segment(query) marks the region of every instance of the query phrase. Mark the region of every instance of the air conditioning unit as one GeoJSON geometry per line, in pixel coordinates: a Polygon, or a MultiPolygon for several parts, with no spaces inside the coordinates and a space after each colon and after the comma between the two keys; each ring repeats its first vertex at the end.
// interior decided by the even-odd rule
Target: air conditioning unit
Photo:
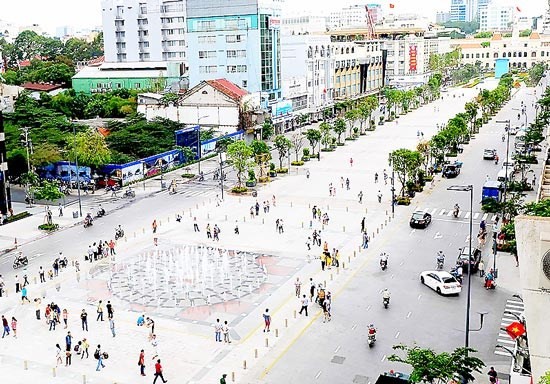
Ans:
{"type": "Polygon", "coordinates": [[[356,66],[356,61],[354,58],[352,61],[352,67],[356,66]]]}
{"type": "Polygon", "coordinates": [[[341,62],[337,61],[335,63],[335,69],[339,69],[340,67],[340,63],[341,62]]]}
{"type": "Polygon", "coordinates": [[[350,67],[350,60],[347,60],[346,63],[346,67],[350,67]]]}

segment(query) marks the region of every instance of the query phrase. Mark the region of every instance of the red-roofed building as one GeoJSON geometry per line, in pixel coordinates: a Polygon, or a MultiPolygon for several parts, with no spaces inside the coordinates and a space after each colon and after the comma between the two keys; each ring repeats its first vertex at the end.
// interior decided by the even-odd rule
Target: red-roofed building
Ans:
{"type": "Polygon", "coordinates": [[[53,96],[63,91],[62,85],[57,84],[43,83],[35,83],[27,82],[20,85],[23,89],[31,92],[31,97],[32,97],[38,100],[40,97],[40,93],[44,92],[49,94],[49,95],[53,96]]]}
{"type": "MultiPolygon", "coordinates": [[[[174,120],[189,126],[201,125],[203,127],[211,127],[223,133],[230,133],[239,129],[240,119],[245,102],[250,113],[254,116],[254,111],[259,111],[259,94],[252,94],[226,79],[204,80],[180,97],[177,103],[163,104],[161,95],[144,94],[138,96],[138,112],[143,113],[149,120],[158,117],[174,120]]],[[[256,120],[253,116],[251,120],[256,120]]]]}

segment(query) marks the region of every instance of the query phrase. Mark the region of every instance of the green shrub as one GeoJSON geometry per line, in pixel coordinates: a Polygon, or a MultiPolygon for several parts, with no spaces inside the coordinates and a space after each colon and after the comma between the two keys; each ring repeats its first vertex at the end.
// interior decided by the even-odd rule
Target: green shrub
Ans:
{"type": "Polygon", "coordinates": [[[195,174],[191,173],[185,173],[180,176],[183,178],[191,178],[195,177],[195,174]]]}
{"type": "Polygon", "coordinates": [[[308,148],[303,148],[303,156],[305,157],[310,155],[310,149],[308,148]]]}
{"type": "Polygon", "coordinates": [[[292,160],[291,165],[296,166],[300,166],[304,165],[304,161],[293,161],[292,160]]]}
{"type": "Polygon", "coordinates": [[[270,178],[267,176],[261,176],[258,181],[261,183],[265,183],[270,181],[270,178]]]}
{"type": "Polygon", "coordinates": [[[246,187],[242,187],[236,186],[231,189],[231,192],[240,194],[248,191],[248,188],[246,187]]]}
{"type": "Polygon", "coordinates": [[[277,168],[279,169],[274,170],[278,173],[288,173],[288,168],[277,168]]]}
{"type": "Polygon", "coordinates": [[[396,200],[398,205],[406,205],[406,206],[410,205],[411,201],[412,200],[408,197],[400,197],[402,196],[396,198],[396,200]]]}
{"type": "Polygon", "coordinates": [[[59,225],[54,223],[55,224],[42,224],[38,226],[38,229],[46,231],[54,231],[58,229],[59,227],[59,225]]]}
{"type": "Polygon", "coordinates": [[[9,223],[17,221],[30,216],[32,215],[29,212],[25,211],[8,217],[7,219],[7,223],[9,223]]]}

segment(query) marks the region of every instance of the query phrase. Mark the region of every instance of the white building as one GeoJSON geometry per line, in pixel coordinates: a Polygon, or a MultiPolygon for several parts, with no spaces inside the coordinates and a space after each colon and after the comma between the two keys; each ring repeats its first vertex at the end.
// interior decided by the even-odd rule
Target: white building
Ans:
{"type": "Polygon", "coordinates": [[[440,11],[436,13],[436,23],[441,24],[445,23],[449,21],[451,17],[450,12],[448,12],[440,11]]]}
{"type": "Polygon", "coordinates": [[[106,62],[170,61],[185,62],[186,57],[185,24],[185,0],[102,0],[102,19],[106,62]]]}
{"type": "Polygon", "coordinates": [[[331,12],[329,18],[329,29],[366,28],[368,21],[367,13],[370,13],[374,25],[382,19],[382,8],[380,4],[356,4],[331,12]]]}
{"type": "Polygon", "coordinates": [[[326,32],[327,28],[327,18],[323,16],[306,15],[298,16],[299,15],[293,16],[288,15],[282,18],[281,23],[281,35],[296,35],[318,33],[322,33],[326,32]]]}
{"type": "Polygon", "coordinates": [[[514,18],[514,7],[510,6],[502,5],[495,1],[493,1],[483,7],[480,7],[479,12],[480,31],[496,31],[500,32],[512,30],[512,25],[514,18]]]}
{"type": "Polygon", "coordinates": [[[283,94],[286,99],[291,101],[293,114],[308,114],[315,116],[325,108],[332,105],[333,73],[334,60],[331,54],[331,46],[330,35],[283,35],[281,39],[281,58],[283,94]]]}
{"type": "Polygon", "coordinates": [[[450,15],[450,21],[467,22],[473,21],[476,17],[478,11],[477,0],[451,0],[450,15]]]}

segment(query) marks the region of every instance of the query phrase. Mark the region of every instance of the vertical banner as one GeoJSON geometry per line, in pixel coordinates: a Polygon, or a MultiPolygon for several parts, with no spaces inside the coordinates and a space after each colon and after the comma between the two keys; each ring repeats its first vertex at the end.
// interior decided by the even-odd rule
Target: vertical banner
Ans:
{"type": "Polygon", "coordinates": [[[416,72],[417,68],[417,46],[415,45],[411,45],[409,48],[409,72],[416,72]]]}

